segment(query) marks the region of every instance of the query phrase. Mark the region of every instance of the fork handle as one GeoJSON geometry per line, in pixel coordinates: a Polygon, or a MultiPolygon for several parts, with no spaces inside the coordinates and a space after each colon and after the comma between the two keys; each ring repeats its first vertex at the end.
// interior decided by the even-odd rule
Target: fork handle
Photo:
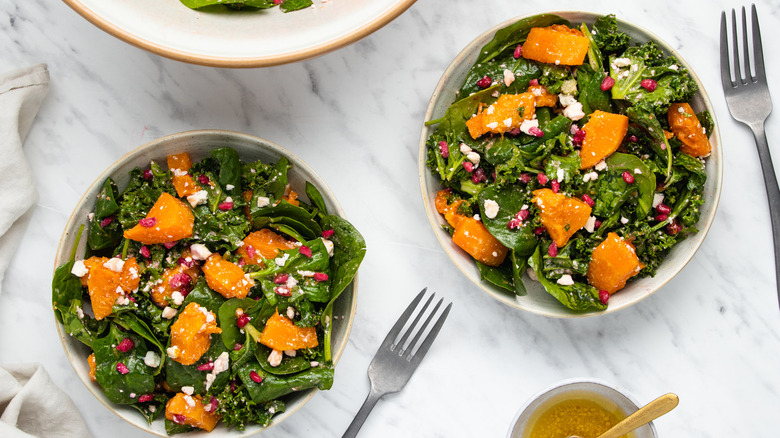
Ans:
{"type": "Polygon", "coordinates": [[[780,190],[772,161],[764,127],[763,120],[762,122],[749,125],[754,135],[758,151],[759,158],[761,165],[767,193],[771,221],[774,246],[776,282],[778,293],[778,300],[780,304],[780,190]]]}
{"type": "Polygon", "coordinates": [[[363,404],[350,425],[341,438],[352,438],[356,437],[360,429],[377,402],[384,394],[376,391],[372,388],[363,404]]]}

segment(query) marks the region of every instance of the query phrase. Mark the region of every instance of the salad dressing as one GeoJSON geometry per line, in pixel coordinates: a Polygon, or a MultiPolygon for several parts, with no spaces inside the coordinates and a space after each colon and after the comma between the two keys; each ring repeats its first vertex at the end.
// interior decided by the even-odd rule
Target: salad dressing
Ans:
{"type": "MultiPolygon", "coordinates": [[[[540,410],[541,414],[533,421],[528,433],[524,438],[567,438],[571,436],[577,436],[583,438],[595,438],[622,420],[626,416],[616,407],[608,408],[602,403],[585,395],[574,398],[568,398],[555,402],[545,409],[540,410]]],[[[622,438],[628,438],[625,434],[622,438]]]]}

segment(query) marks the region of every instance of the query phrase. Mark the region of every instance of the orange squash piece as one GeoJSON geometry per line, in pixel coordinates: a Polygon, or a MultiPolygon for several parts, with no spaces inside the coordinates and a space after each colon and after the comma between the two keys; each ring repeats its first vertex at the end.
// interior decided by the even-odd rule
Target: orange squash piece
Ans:
{"type": "Polygon", "coordinates": [[[618,114],[609,113],[597,110],[591,116],[589,120],[582,128],[585,132],[585,136],[580,154],[581,162],[580,169],[587,169],[592,167],[600,161],[610,155],[617,150],[626,134],[628,129],[629,120],[627,116],[618,114]]]}
{"type": "Polygon", "coordinates": [[[556,193],[549,189],[541,189],[533,191],[534,197],[532,201],[536,204],[540,211],[539,216],[542,223],[558,247],[562,247],[566,245],[571,237],[587,223],[591,213],[591,207],[586,203],[580,199],[568,197],[560,193],[556,193]]]}
{"type": "Polygon", "coordinates": [[[245,298],[253,285],[254,281],[246,277],[242,268],[236,264],[223,259],[218,253],[213,253],[206,261],[202,267],[208,286],[213,290],[219,293],[226,298],[245,298]]]}
{"type": "Polygon", "coordinates": [[[542,85],[532,85],[528,87],[528,92],[534,95],[535,99],[535,107],[554,107],[557,105],[558,99],[557,95],[549,92],[546,86],[542,85]]]}
{"type": "Polygon", "coordinates": [[[557,24],[547,27],[537,27],[531,29],[522,48],[522,56],[527,59],[534,60],[539,62],[560,65],[577,66],[583,64],[589,45],[589,39],[577,29],[573,29],[561,24],[557,24]]]}
{"type": "Polygon", "coordinates": [[[308,348],[313,348],[318,346],[318,341],[315,327],[300,327],[296,325],[288,318],[279,314],[277,310],[267,321],[260,338],[258,342],[272,349],[281,351],[290,350],[296,350],[308,348]]]}
{"type": "Polygon", "coordinates": [[[681,151],[693,157],[701,157],[708,156],[711,151],[711,145],[705,131],[693,110],[688,103],[674,103],[669,107],[667,115],[668,121],[674,135],[678,137],[682,142],[681,151]]]}
{"type": "Polygon", "coordinates": [[[86,283],[94,316],[96,320],[101,320],[112,313],[112,309],[118,298],[124,296],[125,292],[130,292],[136,289],[138,285],[139,277],[132,281],[128,278],[131,277],[131,269],[134,265],[136,269],[135,277],[138,277],[137,269],[137,265],[134,258],[128,259],[131,263],[125,262],[121,272],[116,272],[103,265],[110,260],[104,257],[94,257],[84,260],[84,265],[88,268],[88,272],[82,279],[82,283],[86,277],[86,283]],[[122,278],[126,279],[123,283],[122,278]]]}
{"type": "Polygon", "coordinates": [[[160,244],[175,241],[192,236],[194,221],[194,216],[189,205],[167,193],[163,192],[150,210],[145,219],[132,228],[124,231],[125,238],[147,244],[160,244]],[[155,224],[148,226],[141,225],[146,220],[155,224]]]}
{"type": "Polygon", "coordinates": [[[191,365],[198,361],[210,348],[210,335],[222,333],[218,326],[214,313],[191,301],[179,315],[171,327],[171,346],[168,350],[168,355],[175,361],[185,365],[191,365]]]}
{"type": "Polygon", "coordinates": [[[483,223],[471,217],[463,217],[457,224],[452,239],[454,243],[469,254],[475,259],[484,264],[490,266],[499,266],[504,260],[509,249],[505,246],[489,232],[483,223]]]}
{"type": "Polygon", "coordinates": [[[136,290],[140,283],[140,271],[135,257],[131,257],[124,261],[123,268],[119,280],[119,285],[124,291],[129,292],[136,290]]]}
{"type": "Polygon", "coordinates": [[[178,393],[167,402],[165,416],[168,420],[198,428],[205,430],[209,432],[215,428],[221,417],[214,412],[207,412],[206,407],[203,403],[203,398],[199,395],[194,395],[190,396],[183,393],[178,393]]]}
{"type": "Polygon", "coordinates": [[[281,235],[276,233],[269,229],[262,229],[251,233],[243,239],[244,245],[238,248],[237,252],[241,257],[245,264],[262,265],[262,259],[272,259],[277,257],[281,250],[287,250],[295,248],[294,243],[286,239],[281,235]]]}
{"type": "Polygon", "coordinates": [[[194,284],[199,276],[199,269],[196,264],[189,268],[182,264],[180,264],[175,267],[167,269],[163,272],[160,283],[157,284],[151,289],[150,294],[153,302],[160,307],[164,307],[170,305],[170,298],[174,291],[181,291],[185,288],[182,282],[180,274],[185,274],[189,276],[190,280],[190,284],[194,284]]]}
{"type": "MultiPolygon", "coordinates": [[[[301,202],[297,199],[298,197],[298,193],[293,190],[288,190],[290,191],[286,193],[283,197],[284,201],[285,200],[289,203],[295,206],[299,206],[301,202]]],[[[289,189],[289,185],[288,188],[289,189]]]]}
{"type": "Polygon", "coordinates": [[[89,366],[89,370],[88,374],[91,380],[91,381],[95,382],[97,381],[96,376],[96,364],[95,357],[94,353],[92,353],[88,356],[87,361],[89,366]]]}
{"type": "Polygon", "coordinates": [[[606,239],[593,251],[587,274],[588,282],[594,287],[600,290],[604,290],[611,294],[624,287],[628,279],[637,274],[644,266],[636,255],[634,246],[630,242],[614,233],[609,233],[606,239]]]}
{"type": "Polygon", "coordinates": [[[529,120],[533,119],[535,112],[535,95],[529,92],[518,94],[504,94],[500,95],[496,102],[490,105],[468,120],[466,123],[470,136],[475,139],[487,133],[502,134],[511,130],[519,127],[524,120],[529,120]],[[522,107],[522,113],[519,111],[522,107]]]}
{"type": "Polygon", "coordinates": [[[199,191],[200,187],[195,182],[188,171],[192,166],[192,162],[187,152],[167,156],[167,164],[169,169],[172,173],[172,181],[179,197],[185,197],[193,194],[199,191]]]}
{"type": "Polygon", "coordinates": [[[458,212],[459,207],[466,201],[462,200],[458,200],[449,205],[447,199],[450,193],[447,189],[437,192],[435,200],[435,206],[438,212],[443,215],[450,226],[457,227],[458,223],[466,216],[458,212]]]}

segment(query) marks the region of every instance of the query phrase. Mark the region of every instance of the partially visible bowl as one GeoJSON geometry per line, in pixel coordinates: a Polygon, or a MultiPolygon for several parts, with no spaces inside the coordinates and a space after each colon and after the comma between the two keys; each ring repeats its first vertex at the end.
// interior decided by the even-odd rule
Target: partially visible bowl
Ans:
{"type": "MultiPolygon", "coordinates": [[[[635,412],[639,407],[636,401],[623,390],[599,380],[587,379],[574,379],[561,382],[544,390],[530,399],[522,406],[513,420],[506,438],[528,438],[535,421],[548,409],[555,404],[567,399],[582,398],[594,401],[609,411],[618,411],[621,415],[621,419],[635,412]]],[[[652,422],[637,429],[628,435],[629,438],[657,438],[656,429],[652,422]]]]}
{"type": "MultiPolygon", "coordinates": [[[[526,281],[527,296],[516,296],[483,281],[472,257],[455,245],[450,236],[441,226],[446,223],[442,215],[436,211],[434,200],[437,192],[441,187],[439,181],[426,166],[426,141],[435,129],[435,125],[423,127],[420,140],[419,159],[419,175],[423,200],[427,215],[436,236],[447,254],[457,267],[479,288],[492,297],[510,306],[544,316],[564,318],[585,317],[613,312],[630,306],[655,293],[679,273],[692,258],[704,240],[714,219],[721,192],[723,168],[721,142],[714,108],[701,82],[689,64],[669,45],[652,33],[636,25],[620,21],[618,16],[619,29],[631,36],[634,42],[655,41],[665,53],[673,55],[686,67],[700,89],[690,103],[696,112],[707,110],[713,116],[714,127],[711,137],[712,151],[706,162],[707,179],[703,195],[705,202],[701,209],[701,216],[697,226],[699,232],[689,237],[674,247],[659,267],[655,276],[635,280],[610,298],[607,310],[595,312],[575,312],[566,308],[546,291],[538,282],[526,281]]],[[[531,15],[511,19],[488,30],[475,39],[459,53],[444,72],[432,95],[425,117],[425,121],[435,120],[443,116],[447,109],[453,102],[481,48],[492,39],[496,31],[531,15]]],[[[601,15],[589,12],[569,11],[545,13],[561,16],[573,23],[586,22],[589,26],[601,15]]]]}
{"type": "Polygon", "coordinates": [[[230,11],[204,12],[190,9],[177,0],[63,0],[73,9],[97,27],[126,42],[154,53],[184,62],[219,67],[262,67],[294,62],[323,54],[360,40],[390,22],[413,4],[415,0],[341,0],[335,1],[315,0],[315,6],[284,14],[278,7],[257,11],[230,11]]]}
{"type": "MultiPolygon", "coordinates": [[[[87,224],[87,215],[93,211],[95,200],[106,178],[111,177],[121,190],[128,185],[130,170],[136,167],[146,167],[152,159],[164,163],[167,155],[187,151],[195,162],[208,155],[209,150],[222,147],[231,147],[236,150],[243,161],[254,161],[259,159],[265,162],[275,162],[284,155],[293,166],[288,175],[289,183],[293,188],[300,187],[301,199],[307,201],[303,188],[307,180],[319,189],[330,213],[344,217],[344,213],[334,194],[320,177],[305,162],[280,146],[260,138],[235,132],[219,130],[198,130],[169,135],[147,143],[121,157],[99,176],[77,204],[63,232],[54,261],[55,268],[68,261],[73,246],[80,226],[87,224]]],[[[79,378],[94,396],[111,411],[129,423],[145,431],[163,437],[167,436],[163,422],[158,419],[150,425],[140,413],[129,406],[114,404],[107,399],[100,386],[90,380],[89,369],[86,359],[90,352],[88,348],[67,333],[61,323],[56,324],[67,357],[79,378]]],[[[337,363],[346,346],[356,311],[357,275],[352,283],[346,288],[334,304],[333,315],[344,315],[333,319],[332,347],[333,363],[337,363]]],[[[273,417],[272,426],[289,418],[318,392],[313,389],[294,394],[287,399],[286,411],[273,417]]],[[[226,428],[220,424],[212,433],[192,432],[187,435],[217,438],[234,438],[245,437],[255,434],[264,428],[256,425],[247,427],[243,432],[226,428]]],[[[86,238],[82,238],[76,257],[83,257],[86,238]]]]}

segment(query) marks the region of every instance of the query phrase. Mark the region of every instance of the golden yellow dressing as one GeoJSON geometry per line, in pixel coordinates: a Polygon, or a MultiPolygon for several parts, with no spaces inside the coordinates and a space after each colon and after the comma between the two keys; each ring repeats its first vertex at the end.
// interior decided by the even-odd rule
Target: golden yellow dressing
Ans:
{"type": "Polygon", "coordinates": [[[563,400],[552,405],[541,413],[532,426],[528,438],[567,438],[571,436],[578,436],[584,438],[595,438],[620,421],[624,416],[618,411],[609,411],[597,401],[581,398],[563,400]]]}

